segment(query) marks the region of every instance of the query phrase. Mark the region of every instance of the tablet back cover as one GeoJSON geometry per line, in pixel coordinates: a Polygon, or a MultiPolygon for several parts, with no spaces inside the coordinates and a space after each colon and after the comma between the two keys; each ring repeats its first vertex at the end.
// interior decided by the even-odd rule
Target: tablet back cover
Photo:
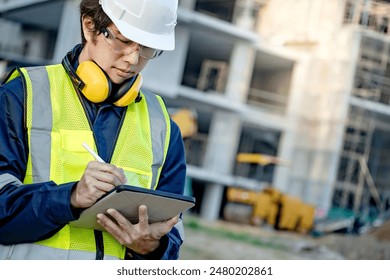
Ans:
{"type": "Polygon", "coordinates": [[[83,211],[78,220],[70,222],[71,225],[76,227],[91,228],[99,230],[104,230],[97,222],[97,213],[106,213],[107,209],[112,208],[117,210],[133,223],[138,223],[138,207],[141,205],[146,205],[148,209],[149,223],[164,221],[169,219],[189,209],[195,205],[195,200],[193,197],[185,196],[159,191],[153,191],[131,186],[119,186],[96,202],[95,204],[83,211]]]}

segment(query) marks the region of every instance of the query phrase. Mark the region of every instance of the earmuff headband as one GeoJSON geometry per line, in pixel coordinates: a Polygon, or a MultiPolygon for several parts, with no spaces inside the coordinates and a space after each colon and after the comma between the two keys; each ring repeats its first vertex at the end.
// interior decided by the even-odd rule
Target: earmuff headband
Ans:
{"type": "Polygon", "coordinates": [[[72,66],[70,61],[74,58],[71,57],[73,56],[72,52],[68,52],[66,56],[63,58],[62,63],[63,66],[67,72],[71,79],[74,85],[77,89],[81,91],[84,89],[85,85],[85,84],[77,74],[74,70],[72,66]]]}

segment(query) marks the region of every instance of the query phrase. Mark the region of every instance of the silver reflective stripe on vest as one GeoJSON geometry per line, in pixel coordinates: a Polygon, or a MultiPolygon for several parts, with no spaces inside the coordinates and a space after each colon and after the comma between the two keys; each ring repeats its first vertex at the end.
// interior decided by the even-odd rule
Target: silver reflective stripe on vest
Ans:
{"type": "MultiPolygon", "coordinates": [[[[0,244],[0,260],[95,260],[96,254],[95,252],[90,252],[71,250],[70,251],[48,247],[37,244],[32,244],[22,244],[5,246],[0,244]]],[[[119,259],[114,257],[108,256],[104,256],[104,260],[117,260],[119,259]]]]}
{"type": "Polygon", "coordinates": [[[12,184],[12,185],[21,186],[23,184],[19,179],[12,175],[7,173],[0,175],[0,189],[7,185],[12,184]]]}
{"type": "Polygon", "coordinates": [[[45,67],[33,67],[27,69],[32,85],[33,100],[32,109],[32,124],[30,146],[32,158],[32,175],[34,183],[39,182],[48,181],[50,178],[50,164],[50,160],[51,142],[52,120],[52,109],[50,93],[50,85],[47,71],[45,67]]]}
{"type": "Polygon", "coordinates": [[[147,101],[150,120],[150,126],[152,142],[153,159],[152,168],[152,181],[151,186],[154,190],[156,184],[158,175],[159,169],[163,164],[164,160],[164,152],[166,136],[167,126],[162,108],[156,96],[150,93],[144,92],[144,95],[147,101]]]}

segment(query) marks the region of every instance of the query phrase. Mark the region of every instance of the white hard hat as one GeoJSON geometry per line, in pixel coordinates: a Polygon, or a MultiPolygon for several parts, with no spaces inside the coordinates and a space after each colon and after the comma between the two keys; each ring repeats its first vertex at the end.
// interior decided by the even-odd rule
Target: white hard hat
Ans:
{"type": "Polygon", "coordinates": [[[99,0],[103,10],[117,27],[123,36],[144,46],[161,50],[173,50],[175,45],[175,38],[174,31],[177,21],[177,14],[178,0],[99,0]]]}

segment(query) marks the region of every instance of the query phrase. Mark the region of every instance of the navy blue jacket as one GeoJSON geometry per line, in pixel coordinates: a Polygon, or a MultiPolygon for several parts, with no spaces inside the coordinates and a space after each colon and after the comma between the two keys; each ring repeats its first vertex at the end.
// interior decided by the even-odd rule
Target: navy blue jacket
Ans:
{"type": "MultiPolygon", "coordinates": [[[[44,239],[60,229],[65,224],[78,218],[80,213],[71,209],[70,197],[73,186],[78,182],[73,182],[57,185],[51,181],[41,183],[18,186],[9,184],[0,189],[0,244],[14,244],[38,241],[44,239]]],[[[26,130],[25,126],[24,109],[25,99],[22,78],[17,78],[0,87],[0,175],[6,173],[11,174],[23,182],[27,165],[28,147],[26,130]]],[[[113,133],[119,126],[122,115],[126,108],[117,107],[110,104],[93,104],[86,99],[82,98],[87,114],[93,125],[92,129],[95,136],[98,152],[102,159],[108,162],[112,155],[114,144],[113,133]]],[[[157,189],[183,195],[186,169],[184,149],[180,131],[177,125],[171,120],[171,136],[166,160],[162,169],[157,189]]],[[[172,238],[179,243],[177,230],[174,228],[170,234],[173,234],[172,238]]]]}

